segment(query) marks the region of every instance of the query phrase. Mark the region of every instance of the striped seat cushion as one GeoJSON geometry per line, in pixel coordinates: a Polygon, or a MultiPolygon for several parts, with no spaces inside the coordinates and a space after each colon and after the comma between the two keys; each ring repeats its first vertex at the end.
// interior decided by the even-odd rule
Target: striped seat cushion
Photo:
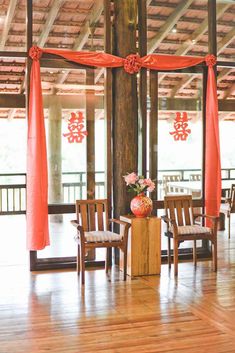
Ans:
{"type": "Polygon", "coordinates": [[[120,241],[123,239],[122,235],[108,231],[91,231],[89,232],[85,232],[85,236],[86,242],[105,242],[120,241]]]}
{"type": "MultiPolygon", "coordinates": [[[[205,227],[197,225],[189,225],[185,226],[179,226],[178,229],[178,234],[181,235],[185,235],[185,234],[189,235],[198,234],[211,233],[211,228],[207,227],[205,227]]],[[[169,228],[170,232],[173,232],[173,228],[171,227],[169,228]]]]}

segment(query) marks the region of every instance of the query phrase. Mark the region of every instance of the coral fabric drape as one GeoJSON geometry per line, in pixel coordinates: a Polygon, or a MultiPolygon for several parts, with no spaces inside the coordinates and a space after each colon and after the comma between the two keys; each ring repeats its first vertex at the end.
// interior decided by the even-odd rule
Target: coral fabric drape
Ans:
{"type": "Polygon", "coordinates": [[[40,70],[40,61],[34,60],[32,65],[30,83],[29,113],[28,120],[28,134],[27,157],[27,205],[26,209],[27,225],[27,246],[29,250],[39,250],[45,248],[49,243],[48,218],[48,186],[47,163],[46,141],[45,132],[43,110],[40,70]]]}
{"type": "MultiPolygon", "coordinates": [[[[218,110],[218,106],[216,84],[215,76],[214,71],[212,66],[209,66],[208,69],[207,90],[206,99],[206,143],[205,150],[206,148],[205,165],[205,199],[206,213],[210,215],[219,216],[219,212],[221,200],[221,172],[220,151],[219,128],[218,110]]],[[[207,221],[207,225],[211,224],[207,221]]]]}
{"type": "Polygon", "coordinates": [[[138,72],[141,67],[154,70],[174,70],[193,66],[206,61],[208,68],[206,135],[206,168],[205,172],[206,176],[206,208],[207,214],[218,216],[221,193],[220,159],[219,142],[218,115],[218,107],[215,76],[213,70],[213,66],[216,62],[213,56],[209,55],[205,58],[149,54],[141,58],[135,54],[130,54],[125,58],[121,58],[110,54],[90,52],[76,52],[64,50],[42,49],[33,46],[28,53],[33,60],[30,84],[29,124],[28,143],[27,188],[27,240],[29,250],[38,250],[43,248],[49,244],[48,227],[47,182],[47,165],[46,144],[43,111],[39,61],[42,53],[47,53],[61,56],[68,60],[84,65],[112,68],[123,67],[126,72],[130,74],[138,72]]]}

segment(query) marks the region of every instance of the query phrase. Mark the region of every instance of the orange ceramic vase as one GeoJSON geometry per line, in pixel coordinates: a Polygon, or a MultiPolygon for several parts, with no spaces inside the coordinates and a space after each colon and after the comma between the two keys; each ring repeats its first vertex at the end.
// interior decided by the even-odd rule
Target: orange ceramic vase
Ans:
{"type": "Polygon", "coordinates": [[[143,193],[141,193],[132,199],[130,205],[131,210],[134,215],[139,218],[143,218],[148,216],[151,214],[153,207],[153,205],[152,200],[143,193]]]}

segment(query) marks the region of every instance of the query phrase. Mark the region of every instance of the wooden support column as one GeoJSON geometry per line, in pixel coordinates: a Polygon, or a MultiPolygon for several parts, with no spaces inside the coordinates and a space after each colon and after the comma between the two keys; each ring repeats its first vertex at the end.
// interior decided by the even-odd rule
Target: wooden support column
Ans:
{"type": "MultiPolygon", "coordinates": [[[[94,90],[86,90],[86,121],[88,134],[87,139],[87,199],[95,199],[95,106],[94,102],[95,94],[94,90]]],[[[90,69],[87,69],[86,74],[86,85],[94,85],[94,68],[90,69]]]]}
{"type": "MultiPolygon", "coordinates": [[[[26,21],[27,27],[27,51],[31,48],[32,44],[32,31],[33,33],[32,26],[32,0],[27,0],[27,23],[26,21]]],[[[28,116],[29,106],[30,83],[30,75],[32,63],[32,59],[28,57],[27,56],[26,63],[26,112],[26,116],[28,116]]],[[[35,270],[36,266],[37,256],[37,251],[29,251],[30,268],[30,272],[31,271],[35,270]]]]}
{"type": "MultiPolygon", "coordinates": [[[[106,164],[105,173],[106,191],[107,189],[106,195],[109,202],[109,214],[111,217],[112,195],[112,183],[113,179],[112,170],[112,69],[106,69],[105,74],[105,81],[104,104],[105,119],[106,139],[106,156],[105,160],[106,164]]],[[[104,45],[106,53],[112,53],[112,43],[111,38],[112,38],[111,15],[111,0],[104,0],[104,45]]]]}
{"type": "MultiPolygon", "coordinates": [[[[49,199],[49,203],[63,203],[62,186],[62,143],[61,139],[62,131],[62,110],[59,98],[55,95],[50,96],[50,100],[48,120],[48,162],[49,166],[48,171],[49,185],[48,189],[49,199]]],[[[50,217],[51,221],[58,222],[62,222],[63,218],[62,215],[51,215],[50,217]]]]}
{"type": "MultiPolygon", "coordinates": [[[[86,90],[86,123],[88,135],[87,138],[87,152],[86,156],[87,160],[87,199],[95,199],[95,99],[95,90],[86,90]]],[[[86,85],[94,85],[94,69],[92,68],[86,70],[86,85]]],[[[87,260],[95,260],[95,249],[91,249],[88,253],[86,257],[87,260]]]]}
{"type": "MultiPolygon", "coordinates": [[[[142,68],[139,75],[139,87],[138,91],[139,95],[139,103],[138,126],[138,170],[139,174],[146,176],[147,164],[146,156],[147,138],[147,70],[144,68],[142,68]]],[[[139,49],[138,47],[140,57],[147,55],[147,19],[146,0],[138,0],[138,31],[139,49]]]]}
{"type": "Polygon", "coordinates": [[[216,18],[216,0],[208,0],[208,51],[210,54],[217,55],[217,40],[216,23],[217,19],[216,18]]]}
{"type": "MultiPolygon", "coordinates": [[[[113,156],[113,188],[114,214],[117,219],[122,214],[127,214],[130,209],[130,201],[133,196],[127,192],[123,177],[128,172],[137,172],[138,156],[137,148],[138,138],[138,134],[137,130],[138,126],[137,97],[137,82],[135,73],[132,75],[125,72],[124,68],[118,68],[113,70],[113,156]]],[[[136,53],[136,30],[137,8],[137,0],[114,0],[114,43],[113,54],[117,55],[124,58],[130,54],[136,53]]]]}
{"type": "MultiPolygon", "coordinates": [[[[149,176],[153,181],[158,179],[157,169],[158,171],[158,72],[154,70],[150,70],[150,110],[149,133],[149,176]]],[[[155,191],[150,194],[151,198],[155,200],[157,199],[158,191],[158,185],[156,181],[156,186],[155,191]]]]}
{"type": "MultiPolygon", "coordinates": [[[[217,42],[216,23],[217,19],[216,18],[216,0],[208,0],[208,53],[216,56],[217,54],[217,42]]],[[[205,163],[206,143],[207,143],[206,138],[206,125],[207,121],[206,112],[206,102],[207,82],[207,78],[208,70],[209,69],[205,68],[203,74],[203,124],[204,122],[203,131],[203,176],[202,195],[204,202],[204,206],[205,204],[205,163]]],[[[202,247],[207,250],[209,250],[210,246],[209,245],[209,241],[203,239],[202,243],[202,247]]],[[[215,76],[216,74],[216,66],[215,64],[214,68],[215,76]]]]}

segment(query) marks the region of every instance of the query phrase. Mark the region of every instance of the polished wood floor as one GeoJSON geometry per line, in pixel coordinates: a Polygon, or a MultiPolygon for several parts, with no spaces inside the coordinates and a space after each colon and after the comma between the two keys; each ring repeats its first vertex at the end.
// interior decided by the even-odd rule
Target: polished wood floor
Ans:
{"type": "Polygon", "coordinates": [[[101,352],[126,353],[133,352],[210,353],[235,352],[235,224],[232,224],[232,237],[229,241],[225,232],[219,232],[219,269],[216,275],[211,269],[211,262],[205,261],[199,263],[196,272],[191,262],[180,264],[178,281],[173,278],[173,270],[169,273],[166,265],[162,265],[162,275],[137,278],[124,283],[117,269],[113,270],[111,276],[107,278],[104,270],[86,271],[86,289],[82,290],[75,271],[66,271],[29,273],[26,266],[0,266],[0,353],[84,353],[101,352]]]}

